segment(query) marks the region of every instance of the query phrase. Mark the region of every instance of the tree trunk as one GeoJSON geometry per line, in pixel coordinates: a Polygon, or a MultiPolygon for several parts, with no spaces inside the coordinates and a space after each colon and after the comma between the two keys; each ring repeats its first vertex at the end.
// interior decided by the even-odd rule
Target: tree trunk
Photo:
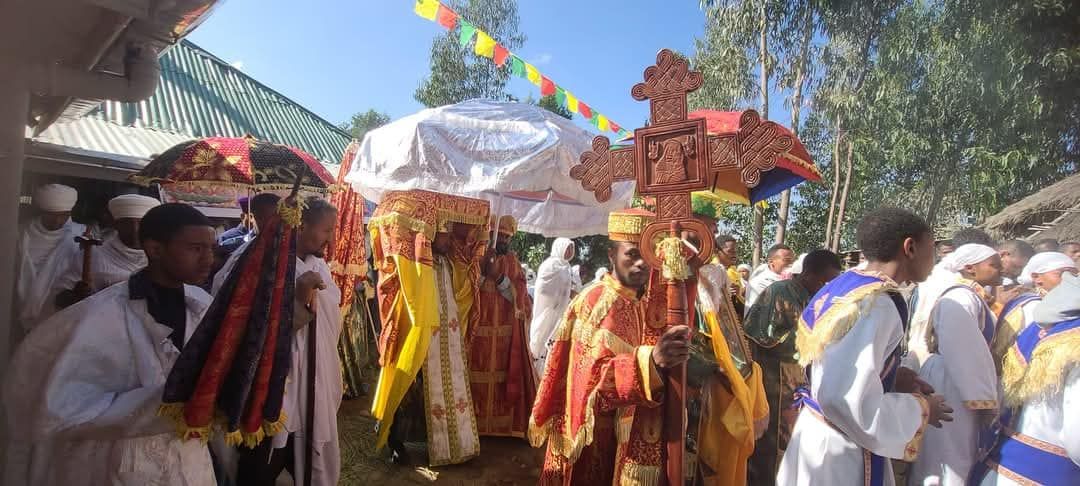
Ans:
{"type": "MultiPolygon", "coordinates": [[[[932,196],[926,215],[927,224],[932,227],[936,218],[937,213],[940,209],[941,203],[948,188],[954,162],[948,162],[940,167],[944,170],[936,173],[931,182],[934,189],[932,196]]],[[[955,160],[955,158],[950,158],[950,160],[955,160]]]]}
{"type": "Polygon", "coordinates": [[[849,140],[847,144],[846,174],[844,183],[840,198],[834,237],[832,240],[832,251],[836,252],[841,251],[839,247],[843,228],[843,220],[846,207],[846,202],[848,197],[853,168],[853,160],[852,156],[853,150],[853,143],[849,140]]]}
{"type": "MultiPolygon", "coordinates": [[[[805,8],[805,15],[803,29],[803,36],[801,40],[799,56],[797,63],[791,107],[791,130],[794,136],[798,137],[802,97],[806,66],[808,62],[810,42],[813,34],[813,3],[808,1],[805,8]]],[[[778,217],[775,240],[777,244],[784,244],[789,213],[791,190],[787,189],[783,191],[778,212],[778,217]]]]}
{"type": "Polygon", "coordinates": [[[824,248],[832,248],[832,231],[836,204],[838,199],[840,184],[840,156],[841,130],[841,119],[839,114],[837,114],[834,126],[834,142],[832,162],[833,173],[831,193],[826,230],[825,229],[824,248]]]}
{"type": "MultiPolygon", "coordinates": [[[[770,71],[768,64],[768,21],[767,0],[761,0],[761,6],[759,55],[760,69],[759,81],[761,100],[760,113],[763,119],[768,119],[769,98],[768,91],[770,71]]],[[[755,268],[760,263],[762,254],[763,230],[764,224],[763,220],[764,214],[762,208],[755,206],[754,212],[753,253],[753,264],[755,268]]]]}

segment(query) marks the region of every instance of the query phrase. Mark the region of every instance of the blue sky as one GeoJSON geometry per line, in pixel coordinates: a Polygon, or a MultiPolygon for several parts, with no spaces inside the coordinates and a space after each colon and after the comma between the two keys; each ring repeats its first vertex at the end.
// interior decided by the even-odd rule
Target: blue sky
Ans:
{"type": "MultiPolygon", "coordinates": [[[[445,31],[438,25],[413,14],[413,0],[309,0],[302,2],[279,0],[227,0],[188,38],[194,42],[335,124],[346,120],[352,113],[373,108],[387,113],[394,119],[424,108],[412,98],[419,81],[427,74],[431,40],[445,31]]],[[[628,94],[632,85],[641,80],[642,70],[654,61],[657,50],[667,47],[692,55],[695,38],[703,34],[704,16],[697,1],[613,1],[519,0],[520,29],[528,36],[524,46],[515,53],[538,67],[540,71],[616,122],[631,129],[640,126],[648,115],[647,104],[634,101],[628,94]]],[[[539,97],[539,88],[516,77],[509,85],[510,92],[522,99],[528,96],[539,97]]]]}

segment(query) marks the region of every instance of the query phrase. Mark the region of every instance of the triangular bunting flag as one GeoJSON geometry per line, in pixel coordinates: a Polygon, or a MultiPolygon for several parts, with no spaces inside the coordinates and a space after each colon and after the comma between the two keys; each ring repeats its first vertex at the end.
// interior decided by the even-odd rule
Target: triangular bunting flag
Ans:
{"type": "Polygon", "coordinates": [[[438,6],[437,21],[439,24],[448,30],[454,30],[457,24],[458,16],[455,12],[440,3],[438,6]]]}
{"type": "Polygon", "coordinates": [[[525,63],[519,58],[515,55],[510,55],[511,71],[515,76],[520,77],[526,77],[525,63]]]}
{"type": "Polygon", "coordinates": [[[545,76],[541,76],[541,96],[549,96],[554,95],[556,91],[554,83],[550,79],[545,76]]]}
{"type": "Polygon", "coordinates": [[[621,134],[622,130],[622,129],[616,122],[612,121],[609,120],[610,128],[611,131],[617,134],[621,134]]]}
{"type": "Polygon", "coordinates": [[[476,41],[474,52],[478,55],[489,58],[493,57],[494,48],[496,44],[494,40],[488,34],[481,30],[477,30],[476,41]]]}
{"type": "Polygon", "coordinates": [[[477,29],[472,24],[467,21],[462,19],[459,23],[460,24],[459,35],[459,44],[463,47],[467,46],[472,39],[477,29]]]}
{"type": "Polygon", "coordinates": [[[556,87],[556,92],[555,94],[558,105],[565,108],[567,103],[567,94],[565,90],[561,87],[556,87]]]}
{"type": "Polygon", "coordinates": [[[578,105],[579,111],[582,116],[587,119],[592,119],[592,113],[590,107],[586,103],[578,101],[578,105]]]}
{"type": "Polygon", "coordinates": [[[501,45],[496,44],[494,48],[494,61],[496,65],[500,67],[504,66],[508,58],[509,52],[506,48],[501,45]]]}
{"type": "Polygon", "coordinates": [[[570,92],[566,90],[566,106],[569,111],[573,113],[579,113],[579,106],[578,101],[574,95],[570,92]]]}
{"type": "Polygon", "coordinates": [[[532,65],[528,63],[525,63],[526,75],[527,79],[535,85],[540,86],[542,79],[540,72],[532,65]]]}
{"type": "Polygon", "coordinates": [[[439,0],[416,0],[414,7],[414,12],[418,15],[429,20],[435,20],[440,4],[439,0]]]}
{"type": "Polygon", "coordinates": [[[618,136],[620,139],[624,139],[628,137],[630,134],[629,130],[623,129],[619,131],[618,136]]]}
{"type": "Polygon", "coordinates": [[[609,131],[609,122],[606,116],[602,115],[603,114],[598,114],[596,118],[597,118],[597,128],[603,132],[609,131]]]}

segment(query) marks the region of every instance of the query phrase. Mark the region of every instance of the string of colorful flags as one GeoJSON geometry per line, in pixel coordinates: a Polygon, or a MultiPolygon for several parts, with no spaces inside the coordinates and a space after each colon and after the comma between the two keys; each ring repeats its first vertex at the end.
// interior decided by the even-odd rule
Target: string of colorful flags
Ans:
{"type": "Polygon", "coordinates": [[[499,68],[508,65],[512,74],[525,79],[539,87],[542,96],[555,96],[559,105],[572,113],[577,113],[586,119],[601,132],[609,131],[621,138],[628,136],[630,132],[603,114],[597,111],[543,74],[532,64],[525,61],[500,44],[488,34],[437,0],[416,0],[414,12],[421,17],[437,23],[448,30],[457,33],[460,46],[466,47],[473,43],[473,51],[478,55],[492,60],[499,68]]]}

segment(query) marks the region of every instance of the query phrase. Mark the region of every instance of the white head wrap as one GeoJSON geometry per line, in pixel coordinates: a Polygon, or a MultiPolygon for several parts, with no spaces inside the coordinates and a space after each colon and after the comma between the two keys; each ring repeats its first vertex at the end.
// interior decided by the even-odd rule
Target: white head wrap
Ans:
{"type": "Polygon", "coordinates": [[[565,238],[556,238],[552,244],[550,255],[550,257],[556,258],[569,262],[565,257],[566,250],[574,245],[572,240],[565,238]]]}
{"type": "Polygon", "coordinates": [[[940,263],[944,269],[954,273],[959,273],[962,269],[968,265],[974,265],[986,260],[998,254],[995,249],[985,245],[973,243],[969,243],[961,246],[952,253],[943,258],[940,263]]]}
{"type": "Polygon", "coordinates": [[[751,272],[752,270],[751,266],[747,264],[740,264],[736,267],[737,271],[742,271],[744,270],[748,272],[751,272]]]}
{"type": "Polygon", "coordinates": [[[159,200],[151,197],[134,194],[128,194],[115,197],[109,201],[108,206],[109,211],[113,218],[118,220],[127,218],[140,219],[151,209],[161,204],[159,200]]]}
{"type": "Polygon", "coordinates": [[[45,212],[66,212],[71,211],[77,201],[78,195],[77,191],[73,188],[65,185],[57,184],[47,184],[36,189],[34,193],[32,201],[36,207],[45,212]]]}
{"type": "Polygon", "coordinates": [[[789,272],[790,274],[795,275],[801,274],[803,270],[803,263],[807,253],[803,253],[798,256],[795,262],[791,266],[789,272]]]}
{"type": "Polygon", "coordinates": [[[600,267],[595,271],[594,278],[597,282],[598,281],[602,279],[609,271],[606,267],[600,267]]]}
{"type": "Polygon", "coordinates": [[[1056,270],[1065,269],[1072,269],[1076,270],[1078,267],[1076,262],[1063,253],[1057,252],[1045,252],[1036,254],[1032,257],[1022,271],[1018,279],[1019,284],[1028,285],[1033,284],[1032,275],[1045,273],[1056,270]]]}

